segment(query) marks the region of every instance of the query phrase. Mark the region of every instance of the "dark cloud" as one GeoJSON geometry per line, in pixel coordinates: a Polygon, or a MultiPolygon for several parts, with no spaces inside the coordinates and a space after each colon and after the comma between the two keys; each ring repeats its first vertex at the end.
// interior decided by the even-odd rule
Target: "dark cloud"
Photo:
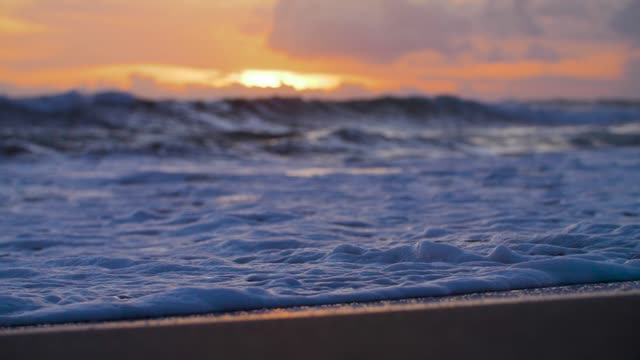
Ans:
{"type": "Polygon", "coordinates": [[[347,1],[325,0],[281,0],[275,8],[273,29],[270,39],[270,47],[293,55],[304,56],[332,55],[357,57],[374,62],[388,62],[406,53],[427,48],[446,53],[456,52],[466,47],[466,39],[460,39],[456,34],[469,31],[469,24],[465,18],[451,11],[445,6],[436,2],[430,2],[423,4],[415,4],[405,0],[351,0],[347,1]]]}
{"type": "Polygon", "coordinates": [[[640,58],[635,58],[627,62],[625,69],[624,76],[624,80],[622,86],[622,93],[627,97],[632,97],[638,99],[640,96],[640,58]]]}
{"type": "Polygon", "coordinates": [[[561,58],[557,51],[550,47],[542,45],[538,43],[532,43],[528,48],[526,55],[526,58],[533,60],[537,60],[550,62],[554,62],[560,60],[561,58]]]}
{"type": "Polygon", "coordinates": [[[524,52],[520,51],[519,53],[509,53],[499,46],[494,46],[490,48],[482,59],[490,63],[506,63],[524,59],[547,62],[556,62],[562,59],[559,53],[553,48],[537,42],[531,42],[524,52]]]}
{"type": "MultiPolygon", "coordinates": [[[[582,40],[611,38],[613,33],[610,24],[611,16],[630,0],[478,0],[474,2],[433,0],[280,0],[274,10],[274,21],[269,43],[272,48],[298,57],[329,56],[346,56],[374,63],[391,62],[408,53],[426,50],[434,51],[449,57],[473,50],[473,40],[480,37],[494,44],[494,54],[499,58],[500,48],[505,39],[520,39],[524,41],[565,39],[582,40]]],[[[625,15],[615,21],[618,31],[638,38],[640,0],[635,0],[625,15]]],[[[519,56],[535,59],[556,59],[558,54],[533,44],[531,50],[519,56]]]]}
{"type": "Polygon", "coordinates": [[[505,52],[501,47],[495,46],[494,45],[489,51],[484,60],[491,63],[496,63],[512,61],[514,58],[513,56],[505,52]]]}
{"type": "Polygon", "coordinates": [[[631,42],[635,47],[640,47],[640,0],[632,0],[628,5],[617,13],[612,19],[611,25],[619,34],[631,42]]]}
{"type": "Polygon", "coordinates": [[[492,35],[501,37],[507,34],[514,36],[520,35],[531,36],[535,36],[543,34],[543,30],[536,20],[534,15],[531,10],[531,0],[492,0],[487,2],[483,8],[481,22],[475,30],[485,31],[492,35]]]}

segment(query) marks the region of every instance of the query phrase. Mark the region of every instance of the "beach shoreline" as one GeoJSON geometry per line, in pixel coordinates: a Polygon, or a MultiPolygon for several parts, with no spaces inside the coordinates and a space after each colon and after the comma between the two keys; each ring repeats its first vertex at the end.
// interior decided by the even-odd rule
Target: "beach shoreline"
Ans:
{"type": "Polygon", "coordinates": [[[435,301],[384,302],[367,306],[335,306],[292,310],[282,309],[215,316],[195,316],[147,320],[26,327],[0,330],[0,351],[3,359],[74,358],[199,358],[215,354],[217,358],[337,359],[342,358],[428,358],[443,359],[476,358],[507,359],[572,358],[589,359],[594,358],[636,359],[640,354],[636,332],[640,318],[640,290],[637,282],[615,284],[591,291],[575,290],[565,287],[542,291],[548,294],[517,293],[512,296],[488,295],[474,299],[457,297],[435,301]]]}

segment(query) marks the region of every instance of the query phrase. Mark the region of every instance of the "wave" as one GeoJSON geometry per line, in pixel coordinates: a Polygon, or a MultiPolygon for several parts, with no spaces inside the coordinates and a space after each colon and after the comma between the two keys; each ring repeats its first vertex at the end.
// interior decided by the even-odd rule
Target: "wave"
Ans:
{"type": "Polygon", "coordinates": [[[178,155],[199,152],[234,155],[263,152],[289,156],[312,153],[348,153],[399,148],[427,150],[432,153],[438,151],[511,153],[611,146],[640,146],[640,103],[619,101],[573,102],[568,101],[485,103],[449,96],[400,98],[386,97],[367,100],[333,101],[306,100],[301,98],[231,99],[212,101],[157,101],[138,98],[128,93],[108,92],[91,95],[73,92],[58,95],[19,99],[0,97],[0,154],[9,157],[28,154],[104,154],[135,153],[161,155],[178,155]]]}

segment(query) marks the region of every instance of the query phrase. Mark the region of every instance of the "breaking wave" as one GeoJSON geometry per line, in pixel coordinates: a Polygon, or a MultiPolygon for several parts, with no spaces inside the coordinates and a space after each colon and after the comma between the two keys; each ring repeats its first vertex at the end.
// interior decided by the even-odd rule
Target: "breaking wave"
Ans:
{"type": "Polygon", "coordinates": [[[127,153],[162,155],[180,155],[198,153],[237,155],[263,152],[282,155],[296,155],[312,153],[353,153],[381,150],[393,146],[396,151],[418,151],[436,154],[443,152],[471,152],[512,153],[551,151],[579,148],[634,146],[640,145],[640,103],[618,101],[581,103],[575,102],[518,103],[514,102],[494,104],[475,102],[454,97],[386,98],[352,101],[316,101],[293,98],[277,98],[254,100],[237,99],[213,101],[155,101],[136,98],[129,94],[112,92],[93,95],[71,92],[53,96],[20,99],[0,98],[0,154],[7,156],[56,153],[105,155],[127,153]]]}

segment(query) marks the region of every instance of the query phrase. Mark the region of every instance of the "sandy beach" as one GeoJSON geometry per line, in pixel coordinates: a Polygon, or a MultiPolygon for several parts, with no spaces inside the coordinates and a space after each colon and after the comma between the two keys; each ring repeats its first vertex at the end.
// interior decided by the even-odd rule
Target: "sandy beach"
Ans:
{"type": "Polygon", "coordinates": [[[185,359],[208,358],[231,359],[267,358],[272,359],[381,359],[385,358],[420,359],[637,359],[640,354],[637,331],[640,320],[640,289],[589,291],[587,292],[550,290],[556,294],[539,295],[523,293],[516,296],[489,295],[473,300],[458,298],[437,302],[395,302],[361,307],[343,306],[290,310],[281,309],[258,313],[245,313],[221,316],[206,316],[91,324],[79,324],[7,329],[0,331],[0,354],[3,359],[106,359],[176,358],[185,359]]]}

